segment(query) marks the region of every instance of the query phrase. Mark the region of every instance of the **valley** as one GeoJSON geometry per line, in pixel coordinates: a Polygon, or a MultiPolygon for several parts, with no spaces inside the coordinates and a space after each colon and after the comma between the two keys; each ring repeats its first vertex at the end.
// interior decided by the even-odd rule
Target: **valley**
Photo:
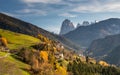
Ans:
{"type": "MultiPolygon", "coordinates": [[[[0,45],[0,61],[0,75],[48,75],[119,75],[120,73],[119,62],[119,58],[116,57],[119,56],[119,53],[115,53],[119,51],[119,39],[120,41],[119,34],[119,19],[109,19],[93,24],[86,26],[79,26],[78,28],[71,30],[67,31],[67,33],[62,35],[60,35],[54,34],[36,26],[18,19],[1,13],[0,16],[0,45]],[[112,23],[110,22],[113,21],[112,23]],[[116,25],[113,24],[115,23],[116,25]],[[113,29],[112,31],[110,30],[113,29]],[[105,34],[108,33],[110,34],[105,34]],[[70,33],[70,38],[69,36],[70,33]]],[[[65,23],[66,27],[68,26],[72,26],[71,22],[68,20],[66,21],[69,23],[65,23]],[[68,24],[70,23],[71,25],[68,24]]]]}

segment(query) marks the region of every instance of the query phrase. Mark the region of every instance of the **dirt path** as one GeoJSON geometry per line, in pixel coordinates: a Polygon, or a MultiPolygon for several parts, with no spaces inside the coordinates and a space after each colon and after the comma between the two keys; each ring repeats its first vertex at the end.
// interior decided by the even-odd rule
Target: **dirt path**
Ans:
{"type": "Polygon", "coordinates": [[[11,54],[9,53],[8,53],[4,56],[0,56],[0,58],[5,58],[9,56],[11,54]]]}

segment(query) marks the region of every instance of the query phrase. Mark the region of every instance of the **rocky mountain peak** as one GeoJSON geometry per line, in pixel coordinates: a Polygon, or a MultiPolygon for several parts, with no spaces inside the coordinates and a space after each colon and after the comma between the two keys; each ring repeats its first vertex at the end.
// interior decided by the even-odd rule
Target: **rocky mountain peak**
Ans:
{"type": "Polygon", "coordinates": [[[74,25],[73,24],[69,19],[65,19],[62,23],[60,34],[61,35],[65,34],[75,29],[74,25]]]}
{"type": "Polygon", "coordinates": [[[87,21],[83,21],[83,25],[82,23],[83,26],[88,26],[90,23],[87,21]]]}

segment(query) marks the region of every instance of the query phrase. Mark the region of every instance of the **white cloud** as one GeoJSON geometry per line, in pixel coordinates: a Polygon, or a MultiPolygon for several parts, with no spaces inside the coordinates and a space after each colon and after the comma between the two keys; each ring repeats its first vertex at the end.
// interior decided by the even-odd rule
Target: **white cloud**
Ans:
{"type": "Polygon", "coordinates": [[[62,0],[22,0],[23,2],[28,3],[47,3],[48,5],[48,3],[52,4],[60,2],[62,0]]]}
{"type": "Polygon", "coordinates": [[[54,13],[58,14],[58,16],[69,17],[77,17],[77,15],[75,14],[68,13],[68,12],[87,13],[94,13],[109,12],[120,12],[120,0],[20,0],[23,2],[27,4],[28,6],[26,7],[30,9],[24,9],[19,11],[19,12],[24,13],[29,13],[34,14],[45,15],[50,14],[47,12],[54,13]],[[53,6],[50,5],[49,7],[49,4],[56,4],[53,6]],[[37,3],[39,4],[34,4],[37,3]],[[61,9],[60,7],[61,4],[61,9]],[[62,6],[63,4],[63,8],[62,6]],[[57,8],[58,7],[60,8],[57,8]]]}
{"type": "Polygon", "coordinates": [[[27,14],[31,14],[36,15],[46,16],[47,15],[46,11],[41,10],[37,9],[23,9],[16,12],[27,14]]]}
{"type": "Polygon", "coordinates": [[[76,12],[88,13],[93,12],[102,12],[103,10],[104,9],[97,7],[99,6],[80,6],[77,8],[75,8],[71,11],[76,12]]]}
{"type": "Polygon", "coordinates": [[[61,13],[63,14],[59,14],[59,16],[68,17],[77,17],[77,15],[75,15],[68,13],[61,13]]]}
{"type": "Polygon", "coordinates": [[[58,34],[59,34],[60,30],[60,29],[59,25],[52,25],[48,26],[40,27],[43,28],[48,31],[58,34]]]}
{"type": "Polygon", "coordinates": [[[120,2],[112,2],[114,3],[110,3],[105,6],[107,11],[116,12],[120,12],[120,8],[119,10],[120,6],[120,2]]]}
{"type": "Polygon", "coordinates": [[[49,31],[54,33],[59,34],[60,30],[60,27],[57,27],[53,26],[55,27],[50,27],[47,29],[45,30],[49,30],[49,31]]]}
{"type": "Polygon", "coordinates": [[[90,13],[93,12],[91,13],[98,12],[120,12],[120,8],[119,10],[120,6],[120,1],[114,1],[110,0],[112,1],[107,1],[105,4],[103,1],[103,3],[96,0],[94,0],[94,2],[90,4],[86,5],[88,4],[82,5],[80,5],[76,8],[72,8],[74,9],[70,11],[76,12],[89,13],[90,13]]]}

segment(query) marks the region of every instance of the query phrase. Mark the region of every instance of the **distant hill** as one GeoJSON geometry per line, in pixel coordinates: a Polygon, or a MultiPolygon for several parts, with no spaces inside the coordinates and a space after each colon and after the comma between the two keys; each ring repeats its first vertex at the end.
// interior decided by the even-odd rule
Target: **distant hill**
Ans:
{"type": "Polygon", "coordinates": [[[109,18],[111,19],[104,20],[97,23],[92,24],[88,26],[81,26],[74,30],[64,35],[64,37],[65,37],[72,41],[73,42],[78,44],[84,47],[88,47],[91,43],[92,41],[100,38],[104,38],[106,36],[110,35],[119,34],[120,32],[120,19],[116,18],[109,18]]]}
{"type": "Polygon", "coordinates": [[[116,47],[109,53],[108,54],[104,59],[106,61],[111,64],[113,64],[119,66],[120,66],[120,45],[116,47]]]}
{"type": "MultiPolygon", "coordinates": [[[[116,52],[117,51],[119,54],[119,49],[118,52],[115,48],[118,46],[120,45],[120,34],[117,35],[113,35],[105,37],[105,38],[94,40],[91,44],[88,49],[89,54],[94,57],[99,58],[103,58],[107,56],[109,57],[109,55],[108,54],[113,50],[114,53],[114,48],[116,52]]],[[[111,61],[115,59],[117,58],[113,58],[112,60],[111,58],[111,61]]],[[[112,54],[112,53],[111,52],[111,54],[112,54]]],[[[118,56],[118,58],[119,58],[119,57],[118,56]]]]}
{"type": "Polygon", "coordinates": [[[80,48],[80,47],[71,42],[65,38],[57,35],[55,34],[53,34],[45,30],[34,25],[23,21],[9,16],[2,13],[0,13],[0,28],[3,29],[9,30],[15,32],[29,35],[37,37],[36,36],[39,34],[45,35],[44,36],[49,38],[50,39],[58,40],[59,41],[65,45],[67,46],[65,47],[71,48],[77,50],[81,49],[80,48]]]}

